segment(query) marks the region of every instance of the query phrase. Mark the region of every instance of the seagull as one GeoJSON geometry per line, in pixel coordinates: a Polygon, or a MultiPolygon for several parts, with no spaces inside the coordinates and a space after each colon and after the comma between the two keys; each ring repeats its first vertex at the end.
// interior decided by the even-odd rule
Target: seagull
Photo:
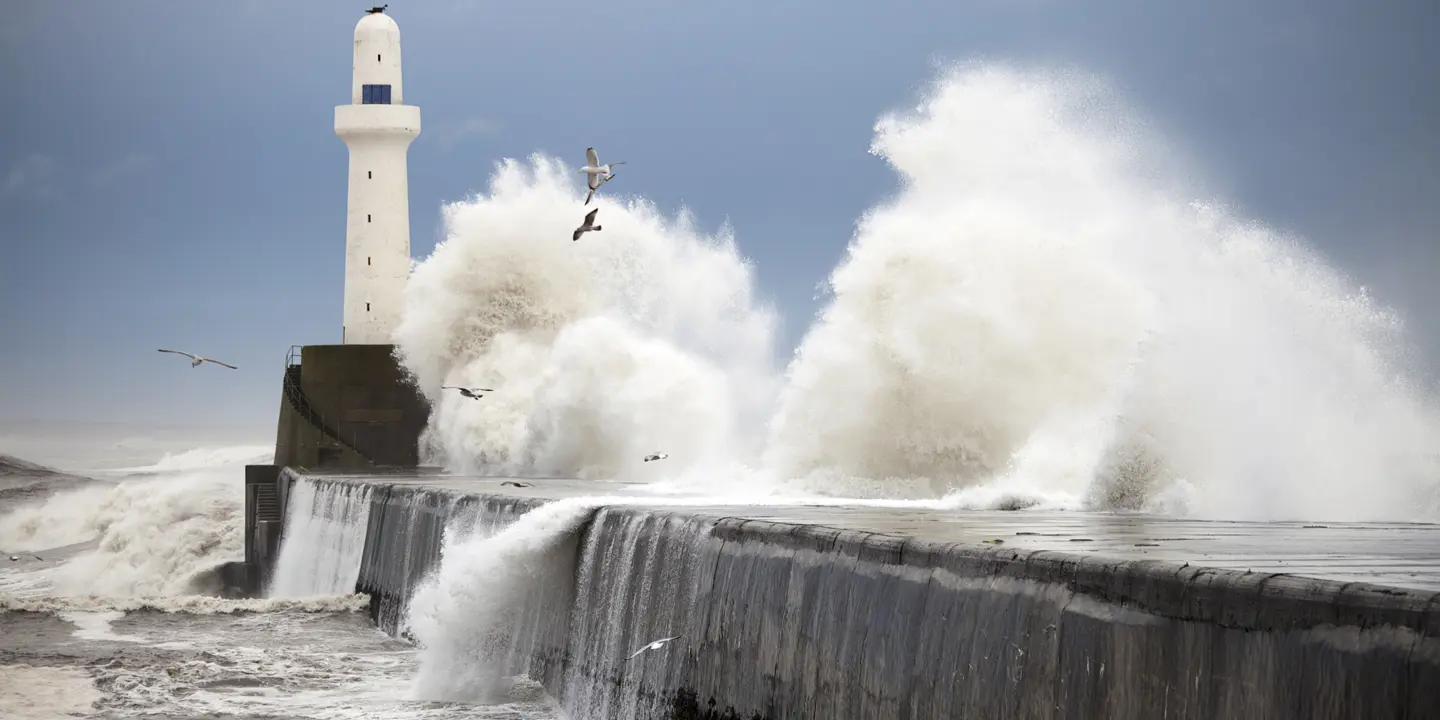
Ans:
{"type": "Polygon", "coordinates": [[[587,164],[578,171],[587,174],[587,183],[590,190],[584,204],[588,205],[593,196],[600,186],[614,177],[613,167],[625,162],[614,162],[603,165],[598,162],[598,155],[594,147],[589,147],[586,152],[587,164]]]}
{"type": "Polygon", "coordinates": [[[505,481],[501,483],[501,486],[528,487],[532,484],[523,482],[511,481],[505,481]]]}
{"type": "Polygon", "coordinates": [[[158,349],[159,352],[176,354],[185,356],[191,359],[191,367],[197,367],[206,362],[215,364],[232,369],[239,369],[234,366],[217,360],[202,357],[181,351],[166,349],[158,349]]]}
{"type": "Polygon", "coordinates": [[[607,174],[603,176],[599,175],[590,175],[587,180],[589,191],[585,203],[587,205],[601,185],[612,180],[615,176],[612,174],[607,174]]]}
{"type": "Polygon", "coordinates": [[[493,392],[493,390],[488,388],[469,388],[454,386],[442,386],[442,389],[458,389],[461,395],[474,399],[480,399],[485,392],[493,392]]]}
{"type": "Polygon", "coordinates": [[[634,652],[628,659],[632,659],[644,652],[648,650],[658,650],[668,642],[681,636],[674,636],[654,641],[634,652]]]}
{"type": "Polygon", "coordinates": [[[668,458],[668,453],[655,453],[646,456],[642,461],[647,462],[655,461],[668,458]]]}
{"type": "Polygon", "coordinates": [[[599,208],[590,211],[585,217],[583,224],[575,230],[572,237],[572,241],[578,241],[583,234],[590,231],[601,231],[603,226],[594,224],[599,208]]]}

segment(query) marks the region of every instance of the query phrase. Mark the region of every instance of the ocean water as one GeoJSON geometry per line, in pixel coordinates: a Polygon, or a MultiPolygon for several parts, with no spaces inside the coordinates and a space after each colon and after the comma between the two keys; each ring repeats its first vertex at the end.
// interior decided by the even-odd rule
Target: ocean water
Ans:
{"type": "MultiPolygon", "coordinates": [[[[223,562],[242,559],[243,464],[268,461],[274,449],[261,443],[240,445],[207,444],[195,437],[142,440],[138,431],[130,444],[161,453],[144,463],[144,450],[116,452],[109,461],[91,445],[70,462],[89,470],[58,470],[0,454],[0,716],[9,720],[52,720],[65,717],[130,718],[340,719],[345,718],[499,718],[546,720],[559,717],[536,684],[516,683],[506,701],[484,706],[425,702],[409,698],[417,661],[416,647],[378,631],[366,616],[367,598],[329,587],[273,599],[231,600],[213,596],[211,571],[223,562]]],[[[33,451],[66,464],[63,441],[8,436],[0,446],[0,453],[33,451]]]]}

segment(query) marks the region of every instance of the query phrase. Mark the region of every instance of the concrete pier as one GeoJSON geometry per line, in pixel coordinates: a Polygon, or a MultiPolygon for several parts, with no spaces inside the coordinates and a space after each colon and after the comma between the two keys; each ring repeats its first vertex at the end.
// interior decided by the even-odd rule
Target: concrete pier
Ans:
{"type": "MultiPolygon", "coordinates": [[[[1306,718],[1440,718],[1440,525],[1190,522],[1150,516],[1081,513],[932,511],[867,507],[647,505],[622,500],[593,509],[580,530],[541,557],[511,632],[506,658],[513,668],[541,681],[573,716],[660,718],[1306,718]],[[680,634],[680,640],[632,661],[629,654],[652,639],[680,634]]],[[[423,475],[300,474],[286,469],[278,483],[369,484],[370,510],[356,588],[371,595],[376,621],[390,633],[400,630],[405,602],[439,559],[442,528],[495,533],[538,505],[583,493],[641,497],[625,485],[527,479],[528,488],[501,486],[503,479],[423,475]]]]}

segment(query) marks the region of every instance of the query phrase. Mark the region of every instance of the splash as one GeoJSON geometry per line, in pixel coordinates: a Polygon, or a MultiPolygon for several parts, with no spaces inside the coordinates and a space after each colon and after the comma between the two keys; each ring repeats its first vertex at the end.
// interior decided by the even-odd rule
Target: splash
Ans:
{"type": "Polygon", "coordinates": [[[399,356],[433,406],[428,439],[455,469],[608,477],[642,470],[642,456],[663,447],[680,464],[704,465],[756,451],[759,436],[745,431],[764,422],[775,391],[774,314],[754,299],[752,271],[738,253],[728,230],[709,236],[698,231],[687,214],[665,219],[647,202],[599,198],[601,233],[569,239],[583,213],[574,173],[557,160],[536,156],[527,167],[513,160],[502,163],[491,180],[490,194],[445,207],[446,239],[414,271],[406,290],[406,307],[396,335],[399,356]],[[442,384],[497,388],[479,402],[441,389],[442,384]]]}
{"type": "Polygon", "coordinates": [[[408,607],[403,631],[413,637],[419,647],[420,668],[412,691],[414,698],[433,701],[494,702],[509,692],[508,680],[528,669],[528,658],[521,644],[533,640],[538,623],[555,617],[555,610],[545,605],[563,596],[558,591],[568,586],[574,559],[561,552],[562,547],[605,498],[570,498],[549,503],[529,512],[494,535],[480,533],[445,544],[440,567],[417,588],[408,607]]]}
{"type": "Polygon", "coordinates": [[[558,160],[506,161],[492,178],[490,193],[446,208],[448,239],[414,273],[399,339],[401,356],[435,406],[429,437],[451,468],[607,477],[645,473],[635,460],[657,447],[672,452],[669,481],[739,475],[762,495],[781,493],[924,500],[946,507],[1124,508],[1246,519],[1422,519],[1440,516],[1440,410],[1418,390],[1401,319],[1296,239],[1192,198],[1185,163],[1101,81],[1084,75],[968,65],[946,71],[914,112],[889,114],[878,121],[872,151],[895,168],[902,186],[893,198],[867,212],[828,285],[831,297],[781,379],[770,362],[776,320],[754,301],[753,279],[729,235],[700,236],[685,216],[668,222],[643,201],[600,200],[605,231],[574,244],[567,235],[579,218],[579,183],[558,160]],[[480,402],[441,393],[442,383],[500,387],[480,402]]]}
{"type": "Polygon", "coordinates": [[[1031,495],[1064,495],[1099,506],[1143,507],[1164,493],[1185,489],[1191,512],[1227,517],[1402,518],[1436,481],[1437,413],[1407,378],[1400,319],[1292,238],[1235,217],[1222,208],[1187,202],[1174,156],[1099,82],[1085,77],[968,66],[946,73],[915,113],[887,115],[877,124],[873,152],[887,160],[903,180],[899,196],[867,214],[829,285],[834,296],[798,350],[772,431],[767,463],[784,477],[926,478],[936,492],[1028,484],[1031,495]]]}
{"type": "Polygon", "coordinates": [[[68,557],[63,565],[47,570],[48,592],[59,595],[108,595],[112,596],[173,595],[192,592],[199,577],[223,562],[239,559],[243,554],[243,483],[237,481],[238,468],[222,468],[205,471],[189,471],[57,493],[38,503],[17,509],[0,518],[0,547],[17,551],[39,551],[88,543],[89,547],[68,557]]]}

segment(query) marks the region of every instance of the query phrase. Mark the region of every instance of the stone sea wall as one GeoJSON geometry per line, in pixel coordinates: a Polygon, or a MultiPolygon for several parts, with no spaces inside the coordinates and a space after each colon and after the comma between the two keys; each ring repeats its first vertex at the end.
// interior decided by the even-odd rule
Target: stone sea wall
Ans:
{"type": "MultiPolygon", "coordinates": [[[[510,632],[512,665],[542,682],[574,718],[926,718],[1029,719],[1440,718],[1440,593],[1144,561],[1115,561],[1063,553],[922,542],[904,537],[631,507],[598,507],[569,542],[556,544],[550,561],[574,568],[530,590],[510,632]],[[679,635],[663,649],[628,657],[651,640],[679,635]]],[[[439,560],[445,525],[499,530],[544,501],[471,495],[375,482],[357,588],[372,595],[372,612],[383,629],[396,633],[405,601],[439,560]]]]}

